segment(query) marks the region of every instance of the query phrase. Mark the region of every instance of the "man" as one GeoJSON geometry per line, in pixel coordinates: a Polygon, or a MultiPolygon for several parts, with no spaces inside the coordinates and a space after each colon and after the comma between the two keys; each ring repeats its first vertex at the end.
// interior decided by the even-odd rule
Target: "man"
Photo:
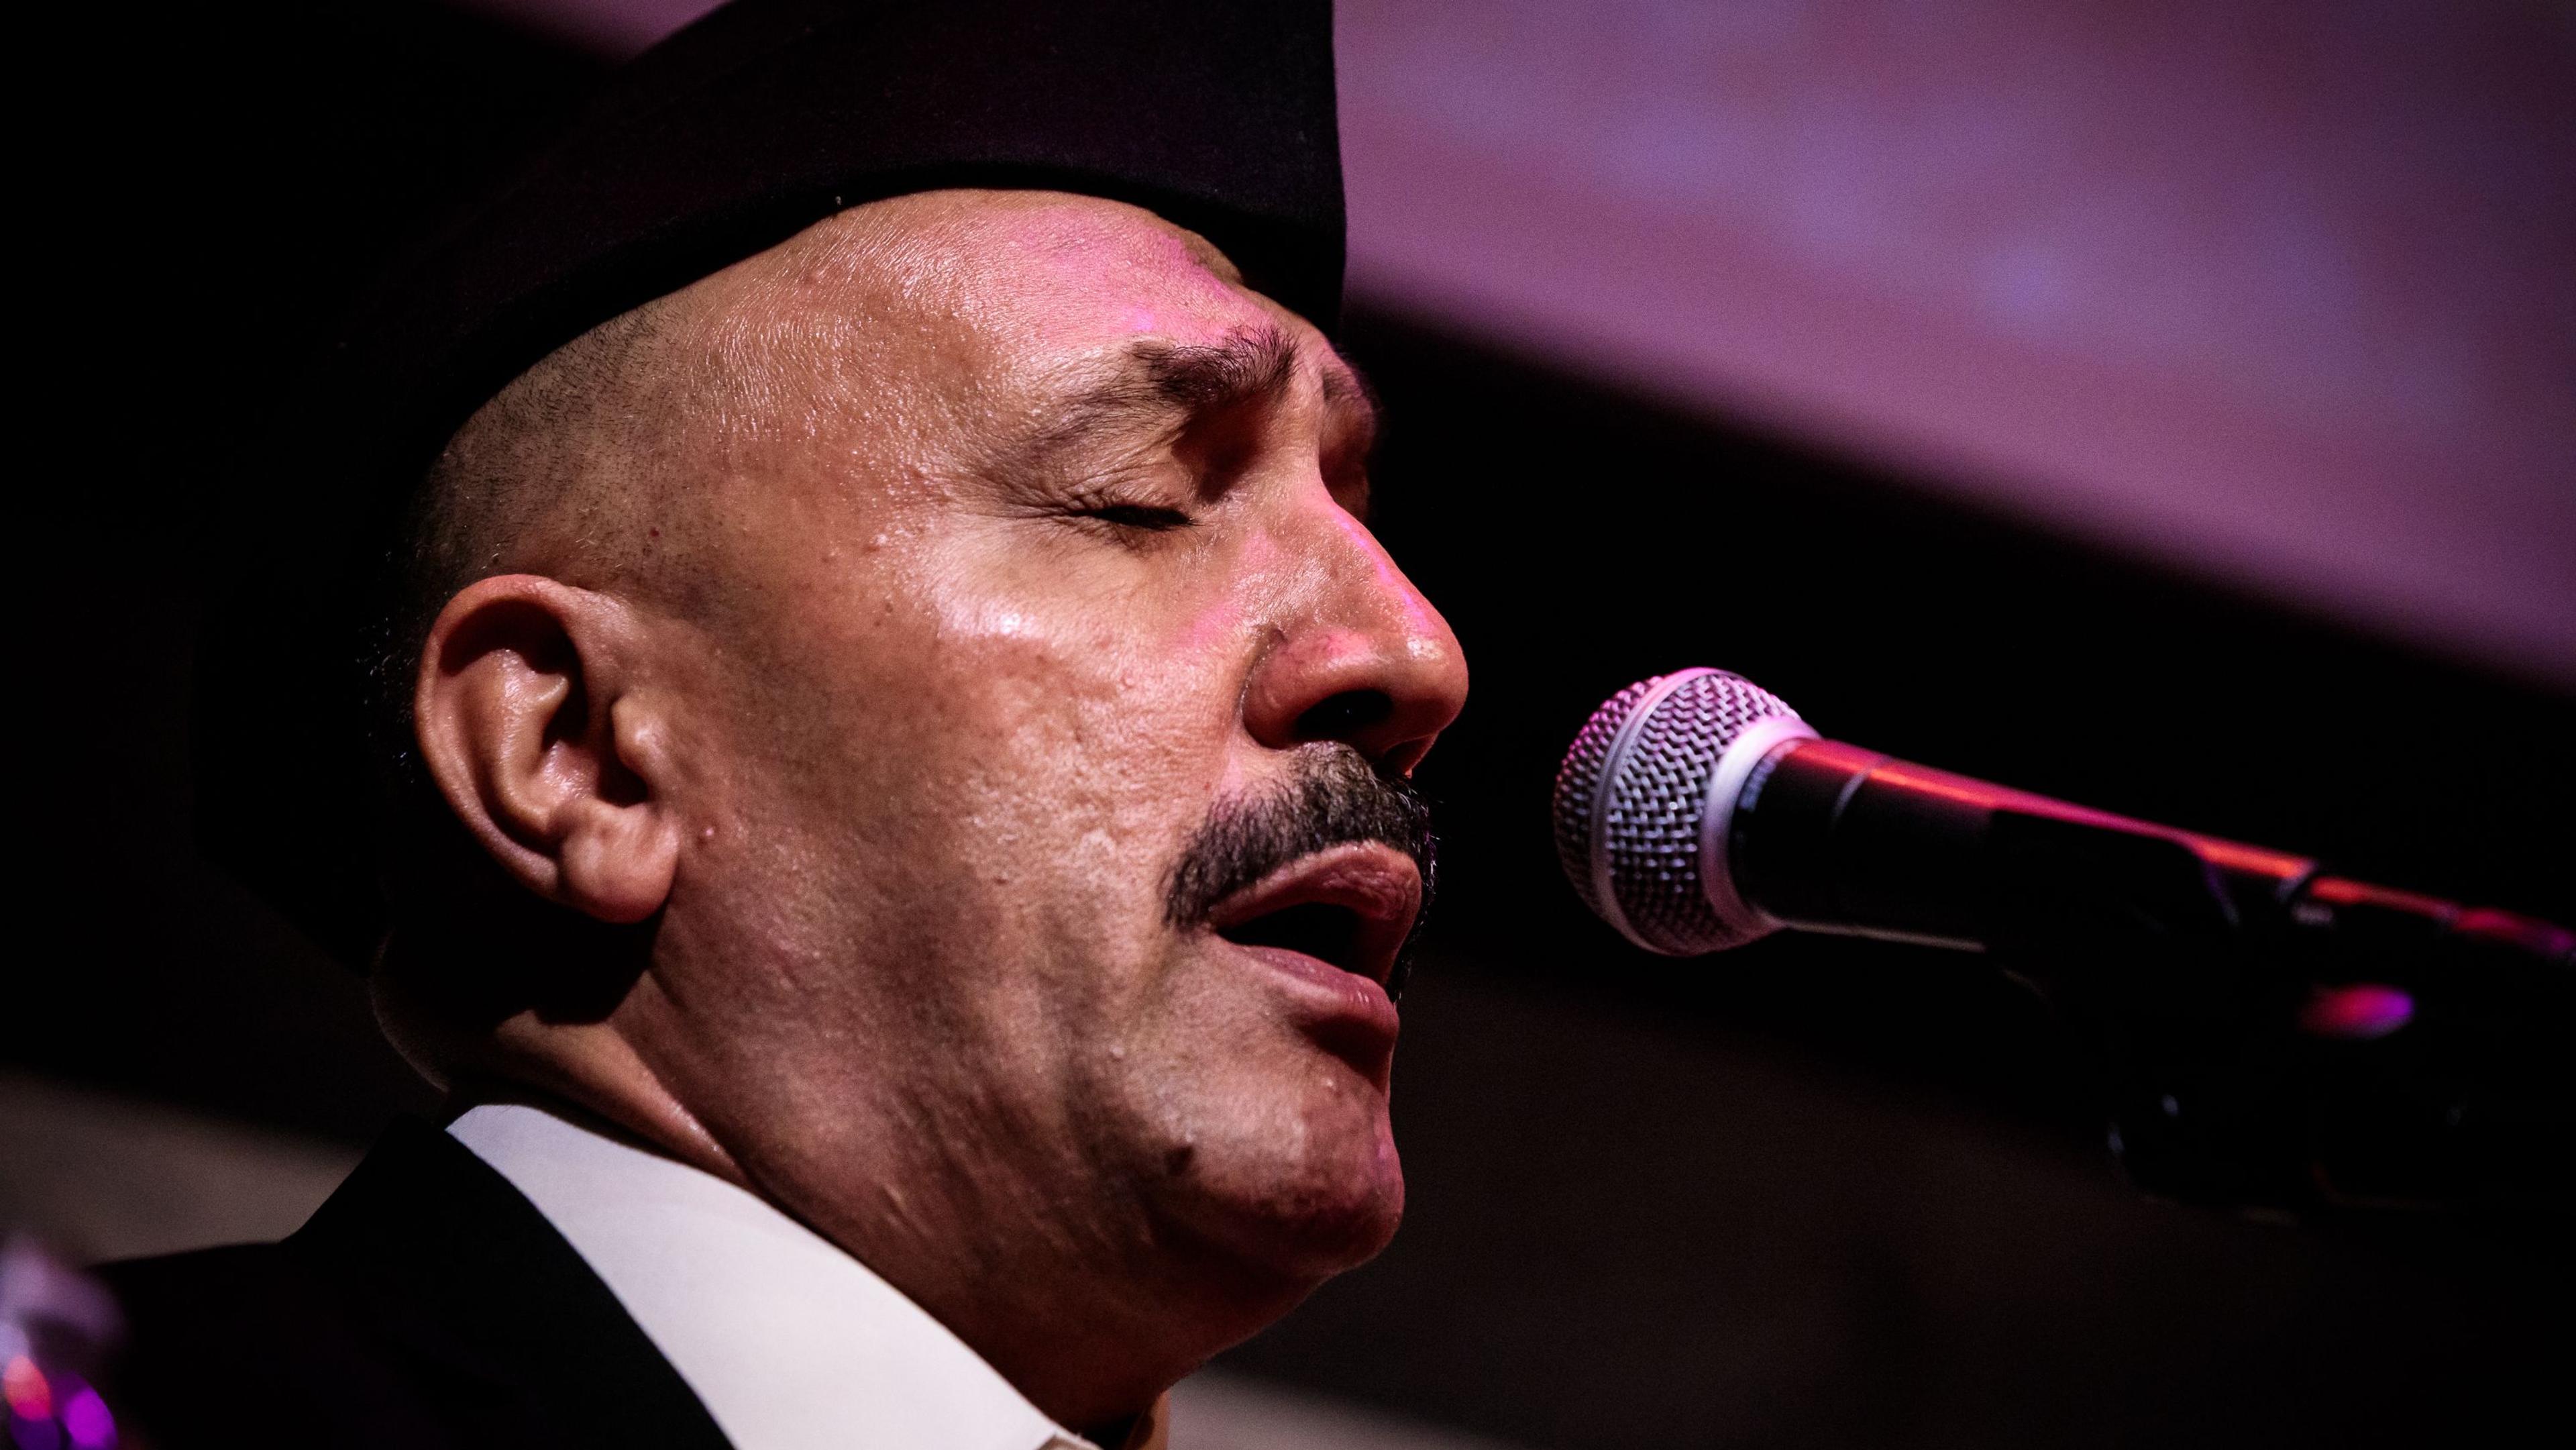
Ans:
{"type": "MultiPolygon", "coordinates": [[[[744,3],[651,54],[540,161],[431,250],[346,355],[343,456],[402,479],[375,639],[387,931],[371,979],[386,1029],[460,1109],[444,1132],[398,1128],[294,1239],[115,1270],[136,1330],[130,1404],[169,1442],[993,1447],[1146,1442],[1166,1387],[1387,1243],[1404,1201],[1387,1108],[1400,958],[1426,887],[1429,834],[1406,778],[1464,699],[1459,646],[1366,530],[1371,403],[1326,336],[1340,263],[1322,8],[1040,7],[943,7],[744,3]],[[1249,118],[1267,126],[1259,155],[1204,143],[1249,118]]],[[[281,899],[329,877],[330,808],[276,743],[335,715],[307,699],[276,608],[243,629],[264,669],[213,654],[214,808],[260,816],[281,899]]]]}

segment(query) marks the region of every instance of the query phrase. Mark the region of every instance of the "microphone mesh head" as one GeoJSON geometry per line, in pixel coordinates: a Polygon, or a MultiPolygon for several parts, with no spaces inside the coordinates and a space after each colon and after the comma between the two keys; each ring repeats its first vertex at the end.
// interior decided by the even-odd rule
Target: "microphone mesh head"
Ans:
{"type": "Polygon", "coordinates": [[[1758,934],[1719,917],[1700,878],[1700,834],[1712,777],[1728,746],[1757,720],[1797,714],[1780,699],[1737,675],[1697,668],[1632,684],[1601,707],[1580,731],[1557,774],[1554,796],[1554,834],[1562,868],[1585,904],[1641,946],[1668,955],[1696,955],[1740,944],[1758,934]],[[1615,902],[1601,899],[1603,864],[1615,902]]]}

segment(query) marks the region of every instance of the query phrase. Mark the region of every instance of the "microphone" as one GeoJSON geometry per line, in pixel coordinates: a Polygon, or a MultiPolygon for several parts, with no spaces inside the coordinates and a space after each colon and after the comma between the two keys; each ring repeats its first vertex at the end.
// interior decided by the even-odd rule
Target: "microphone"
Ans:
{"type": "Polygon", "coordinates": [[[1881,753],[1823,738],[1780,698],[1732,673],[1698,667],[1638,682],[1606,702],[1576,736],[1554,783],[1554,837],[1565,873],[1587,905],[1634,944],[1664,955],[1693,956],[1740,946],[1783,928],[1870,936],[1965,950],[2098,946],[2111,936],[2177,941],[2246,934],[2295,939],[2303,952],[2370,958],[2446,940],[2495,947],[2525,958],[2576,966],[2576,933],[2529,918],[2327,875],[2309,858],[2153,824],[1896,760],[1881,753]]]}
{"type": "Polygon", "coordinates": [[[1577,736],[1554,783],[1554,837],[1564,871],[1587,905],[1634,944],[1671,957],[1726,951],[1783,929],[1843,933],[1996,954],[2000,965],[2053,1000],[2102,1050],[2111,1147],[2134,1184],[2171,1197],[2264,1212],[2395,1208],[2560,1213],[2575,1208],[2576,1084],[2563,1043],[2576,1011],[2576,933],[2538,920],[2329,875],[2308,858],[2154,824],[1935,770],[1822,737],[1776,696],[1734,674],[1702,668],[1643,680],[1603,704],[1577,736]]]}

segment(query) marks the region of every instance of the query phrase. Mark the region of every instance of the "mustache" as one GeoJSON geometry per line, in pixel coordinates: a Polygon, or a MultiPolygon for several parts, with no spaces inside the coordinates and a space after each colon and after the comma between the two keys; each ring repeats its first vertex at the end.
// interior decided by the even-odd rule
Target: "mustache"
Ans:
{"type": "Polygon", "coordinates": [[[1358,749],[1341,742],[1325,742],[1300,747],[1294,775],[1284,784],[1258,794],[1220,802],[1183,849],[1167,881],[1165,919],[1177,929],[1203,926],[1219,902],[1303,857],[1343,844],[1379,843],[1401,850],[1414,860],[1422,879],[1422,903],[1386,983],[1391,996],[1399,996],[1410,973],[1415,950],[1436,891],[1437,843],[1429,800],[1408,780],[1381,776],[1358,749]]]}

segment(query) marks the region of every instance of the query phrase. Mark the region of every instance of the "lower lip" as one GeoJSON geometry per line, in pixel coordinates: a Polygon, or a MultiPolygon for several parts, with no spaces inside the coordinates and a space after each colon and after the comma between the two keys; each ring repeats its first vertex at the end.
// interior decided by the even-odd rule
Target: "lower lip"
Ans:
{"type": "Polygon", "coordinates": [[[1319,1019],[1316,1025],[1330,1024],[1333,1048],[1358,1047],[1381,1059],[1392,1047],[1401,1025],[1398,1010],[1384,988],[1374,981],[1307,954],[1282,947],[1225,943],[1236,951],[1263,963],[1291,987],[1293,995],[1319,1019]]]}

